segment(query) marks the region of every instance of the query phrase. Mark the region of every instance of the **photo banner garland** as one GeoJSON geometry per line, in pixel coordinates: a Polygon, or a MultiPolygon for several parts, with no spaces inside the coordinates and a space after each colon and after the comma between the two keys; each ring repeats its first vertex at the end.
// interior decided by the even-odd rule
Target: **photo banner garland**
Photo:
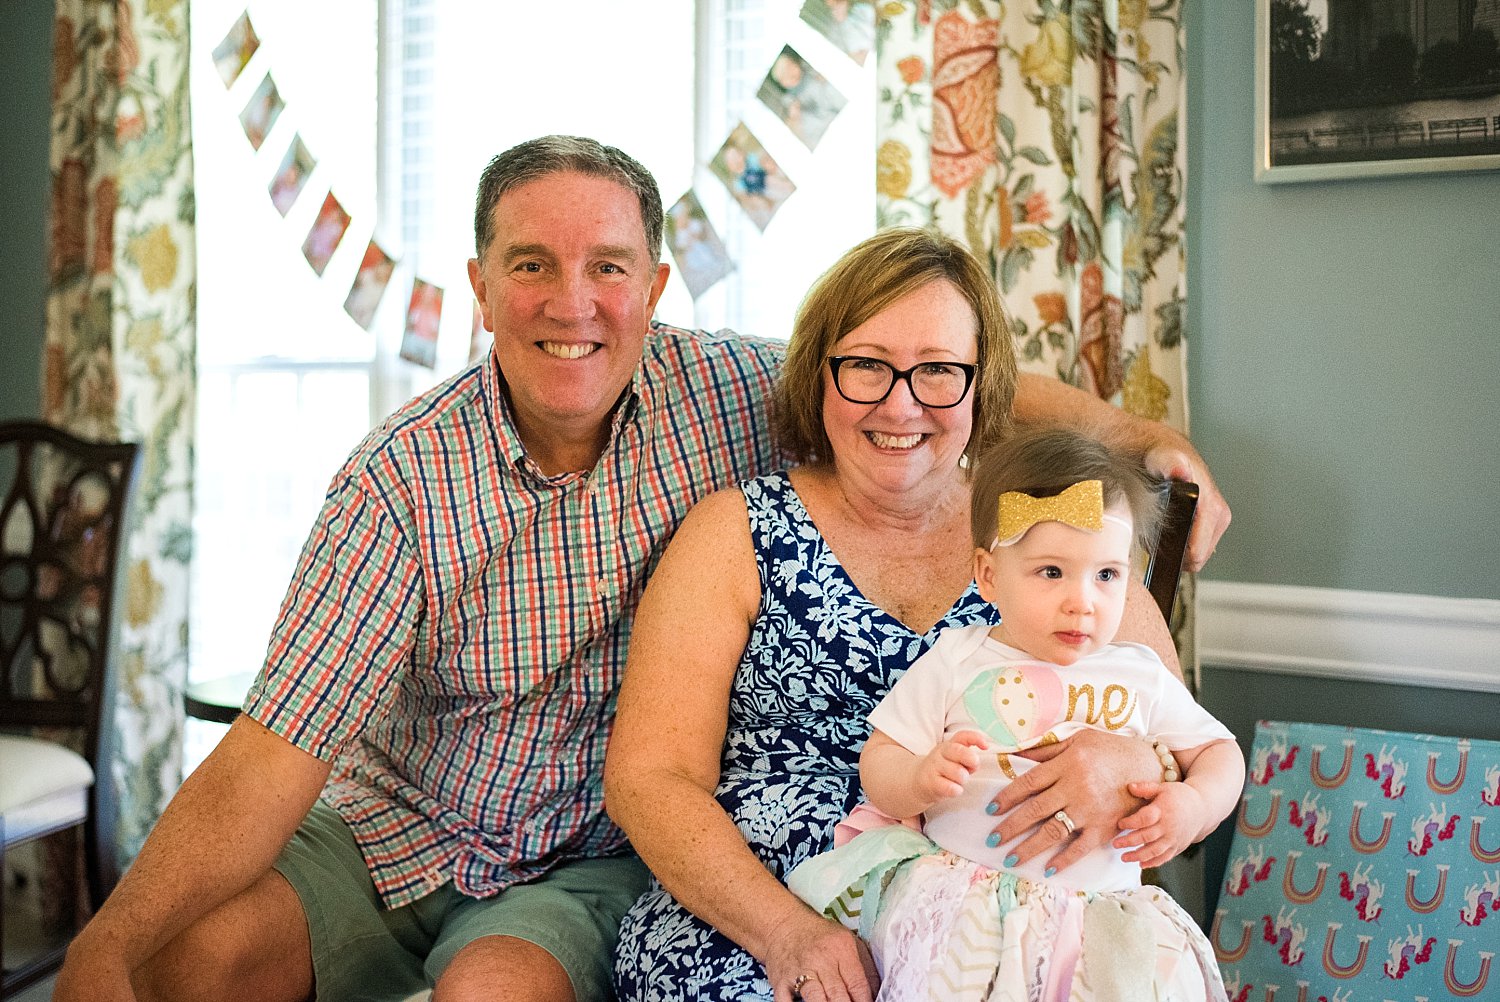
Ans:
{"type": "Polygon", "coordinates": [[[260,41],[250,21],[248,11],[241,14],[219,45],[213,51],[214,64],[227,90],[235,82],[259,47],[260,41]]]}
{"type": "MultiPolygon", "coordinates": [[[[848,100],[794,48],[783,44],[758,90],[757,98],[812,152],[830,125],[848,100]]],[[[744,122],[737,124],[708,166],[762,233],[797,187],[744,122]]],[[[695,193],[690,189],[672,206],[667,219],[668,245],[691,295],[695,300],[736,268],[695,193]]],[[[872,3],[861,0],[851,3],[807,0],[799,15],[802,20],[862,67],[874,45],[875,13],[872,3]]],[[[443,289],[415,277],[399,357],[429,368],[434,368],[443,289]]],[[[344,303],[344,311],[367,331],[397,263],[372,238],[344,303]]],[[[330,190],[303,243],[301,252],[320,278],[352,222],[350,216],[330,190]]],[[[317,163],[300,135],[295,133],[267,190],[274,208],[285,218],[298,199],[317,163]]],[[[212,54],[217,73],[228,89],[236,82],[262,44],[246,11],[236,20],[212,54]]],[[[286,105],[268,71],[238,117],[253,148],[258,152],[286,105]]],[[[476,308],[471,329],[470,356],[483,340],[483,328],[476,308]]]]}
{"type": "Polygon", "coordinates": [[[863,66],[875,43],[876,15],[874,4],[868,0],[806,0],[799,15],[802,20],[855,61],[858,65],[863,66]]]}
{"type": "Polygon", "coordinates": [[[395,262],[375,241],[371,239],[344,303],[344,310],[361,328],[370,329],[379,304],[394,272],[395,262]]]}
{"type": "MultiPolygon", "coordinates": [[[[380,302],[399,262],[371,238],[342,307],[358,326],[370,331],[380,302]]],[[[443,290],[416,279],[400,356],[431,369],[435,364],[435,348],[443,290]]],[[[302,254],[320,278],[349,230],[352,218],[334,193],[329,190],[303,242],[302,254]]],[[[285,218],[301,196],[318,163],[300,133],[294,133],[267,190],[272,206],[285,218]]],[[[262,44],[247,10],[236,19],[212,53],[216,72],[228,90],[239,80],[262,44]]],[[[238,117],[252,148],[259,152],[286,105],[270,72],[266,73],[238,117]]],[[[471,337],[471,349],[480,339],[471,337]]]]}
{"type": "Polygon", "coordinates": [[[303,255],[319,276],[323,274],[330,259],[340,243],[351,222],[351,217],[331,191],[326,196],[302,246],[303,255]]]}
{"type": "Polygon", "coordinates": [[[406,316],[405,330],[399,351],[400,358],[429,369],[434,369],[436,364],[436,351],[444,293],[443,289],[420,278],[414,278],[406,316]]]}
{"type": "Polygon", "coordinates": [[[270,74],[267,73],[240,115],[240,122],[254,150],[259,150],[284,107],[284,103],[270,74]]]}
{"type": "MultiPolygon", "coordinates": [[[[783,44],[757,91],[757,99],[810,151],[814,152],[826,131],[848,100],[790,44],[783,44]]],[[[785,202],[796,190],[796,185],[743,121],[737,123],[707,166],[762,233],[785,202]]],[[[694,300],[736,268],[693,190],[686,192],[667,213],[668,246],[694,300]]],[[[798,17],[861,67],[874,47],[876,16],[874,5],[866,0],[806,0],[798,17]]]]}
{"type": "Polygon", "coordinates": [[[809,150],[814,150],[829,126],[847,102],[843,95],[791,47],[784,45],[756,94],[761,102],[776,115],[809,150]]]}
{"type": "Polygon", "coordinates": [[[292,141],[276,173],[269,184],[268,189],[273,205],[282,216],[286,216],[305,186],[308,177],[315,167],[317,162],[304,143],[299,134],[294,134],[292,141]]]}
{"type": "Polygon", "coordinates": [[[739,122],[709,164],[710,171],[723,183],[751,220],[763,232],[785,201],[797,188],[745,124],[739,122]]]}
{"type": "Polygon", "coordinates": [[[682,278],[695,300],[709,288],[734,271],[736,266],[708,218],[701,203],[693,191],[689,190],[672,205],[666,214],[665,227],[667,242],[682,278]]]}

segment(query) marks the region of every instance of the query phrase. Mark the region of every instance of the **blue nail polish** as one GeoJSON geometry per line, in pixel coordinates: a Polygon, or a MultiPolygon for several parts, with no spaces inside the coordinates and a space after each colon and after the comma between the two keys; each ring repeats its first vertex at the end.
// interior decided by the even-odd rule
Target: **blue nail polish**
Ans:
{"type": "Polygon", "coordinates": [[[1003,861],[1003,865],[1008,868],[1014,868],[1019,862],[1018,854],[1014,853],[1010,853],[1003,861]]]}
{"type": "Polygon", "coordinates": [[[1049,867],[1044,870],[1044,877],[1049,878],[1055,875],[1056,871],[1056,867],[1049,867]]]}
{"type": "Polygon", "coordinates": [[[998,808],[996,804],[991,802],[986,805],[985,809],[985,813],[992,816],[998,814],[998,808]]]}
{"type": "Polygon", "coordinates": [[[992,849],[1000,844],[1000,836],[995,834],[993,831],[984,837],[984,844],[988,846],[992,849]]]}

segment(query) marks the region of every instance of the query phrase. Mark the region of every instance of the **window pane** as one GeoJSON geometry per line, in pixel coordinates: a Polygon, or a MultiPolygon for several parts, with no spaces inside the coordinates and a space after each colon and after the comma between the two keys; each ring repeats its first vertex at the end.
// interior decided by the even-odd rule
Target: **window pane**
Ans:
{"type": "Polygon", "coordinates": [[[226,87],[210,55],[246,7],[244,0],[193,0],[191,73],[198,254],[198,387],[189,670],[192,680],[256,670],[303,540],[337,464],[372,422],[370,377],[378,340],[347,317],[342,305],[375,223],[376,0],[349,0],[338,5],[251,3],[247,11],[261,43],[238,78],[226,87]],[[300,250],[324,197],[330,189],[353,220],[320,278],[300,250]],[[268,188],[297,136],[316,162],[284,218],[272,202],[268,188]],[[284,105],[258,151],[250,145],[238,117],[266,75],[274,81],[284,105]]]}

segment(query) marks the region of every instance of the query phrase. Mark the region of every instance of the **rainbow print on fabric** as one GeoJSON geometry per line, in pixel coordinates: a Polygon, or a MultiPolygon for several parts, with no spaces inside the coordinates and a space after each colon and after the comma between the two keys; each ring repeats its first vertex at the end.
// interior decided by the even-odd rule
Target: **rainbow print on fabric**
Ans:
{"type": "Polygon", "coordinates": [[[1264,722],[1258,724],[1226,874],[1209,934],[1232,1002],[1331,1002],[1500,999],[1500,859],[1500,742],[1311,724],[1264,722]]]}

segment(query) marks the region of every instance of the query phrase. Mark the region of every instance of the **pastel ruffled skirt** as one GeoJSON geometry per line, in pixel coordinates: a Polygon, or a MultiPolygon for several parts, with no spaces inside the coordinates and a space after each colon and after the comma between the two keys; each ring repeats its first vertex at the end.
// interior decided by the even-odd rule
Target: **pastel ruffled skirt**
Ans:
{"type": "Polygon", "coordinates": [[[910,828],[893,825],[864,831],[848,843],[806,861],[788,875],[788,886],[812,907],[859,933],[868,942],[883,979],[877,1002],[1225,1002],[1225,991],[1210,945],[1193,920],[1161,888],[1145,887],[1098,893],[1079,892],[991,869],[946,851],[910,828]]]}

